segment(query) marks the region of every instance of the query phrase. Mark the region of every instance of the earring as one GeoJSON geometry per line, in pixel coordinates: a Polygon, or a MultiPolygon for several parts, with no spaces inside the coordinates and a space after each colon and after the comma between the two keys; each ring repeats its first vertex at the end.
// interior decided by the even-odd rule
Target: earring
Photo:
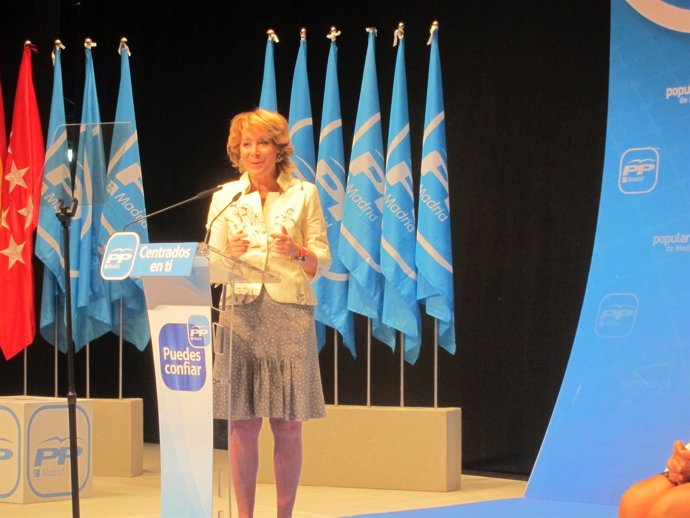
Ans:
{"type": "Polygon", "coordinates": [[[238,162],[238,163],[240,167],[244,165],[244,163],[242,159],[241,158],[238,162]]]}
{"type": "Polygon", "coordinates": [[[282,162],[284,158],[283,155],[277,155],[276,162],[278,163],[282,162]]]}

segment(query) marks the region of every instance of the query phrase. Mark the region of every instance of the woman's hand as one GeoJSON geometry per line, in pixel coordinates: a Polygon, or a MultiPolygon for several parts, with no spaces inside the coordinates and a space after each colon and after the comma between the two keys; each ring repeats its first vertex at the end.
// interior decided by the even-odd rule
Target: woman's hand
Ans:
{"type": "Polygon", "coordinates": [[[234,257],[239,257],[245,253],[246,253],[249,247],[249,240],[247,239],[247,235],[244,231],[240,231],[239,233],[229,237],[226,247],[225,252],[234,257]]]}
{"type": "Polygon", "coordinates": [[[687,482],[690,480],[690,452],[681,441],[674,441],[673,453],[669,459],[667,466],[669,470],[669,480],[675,484],[679,484],[687,482]]]}
{"type": "Polygon", "coordinates": [[[271,251],[279,255],[285,256],[290,259],[298,256],[299,247],[294,242],[284,226],[281,226],[281,233],[276,232],[269,235],[273,238],[271,245],[271,251]]]}

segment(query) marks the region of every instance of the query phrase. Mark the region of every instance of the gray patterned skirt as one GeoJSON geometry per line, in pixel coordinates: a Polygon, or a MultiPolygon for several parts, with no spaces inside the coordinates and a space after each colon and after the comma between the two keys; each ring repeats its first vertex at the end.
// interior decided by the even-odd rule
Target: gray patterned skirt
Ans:
{"type": "Polygon", "coordinates": [[[228,398],[228,384],[230,384],[231,410],[231,419],[236,420],[260,417],[270,417],[301,421],[326,416],[318,359],[313,306],[274,302],[263,289],[257,299],[247,304],[234,305],[232,321],[229,309],[220,315],[220,324],[226,330],[217,329],[213,370],[213,392],[214,418],[227,420],[228,398]],[[228,330],[232,328],[232,341],[228,330]],[[230,357],[232,365],[229,369],[230,357]]]}

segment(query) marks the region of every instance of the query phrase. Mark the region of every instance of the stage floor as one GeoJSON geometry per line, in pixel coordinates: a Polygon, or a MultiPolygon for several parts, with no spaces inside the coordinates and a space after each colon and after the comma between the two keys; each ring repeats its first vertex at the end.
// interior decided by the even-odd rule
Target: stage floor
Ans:
{"type": "MultiPolygon", "coordinates": [[[[525,481],[478,476],[462,475],[462,489],[451,492],[425,492],[340,488],[313,486],[300,486],[293,518],[334,518],[356,515],[429,508],[523,496],[526,485],[525,481]]],[[[92,481],[92,497],[80,499],[80,515],[84,518],[159,518],[160,502],[160,465],[158,444],[144,444],[144,472],[142,476],[129,478],[95,476],[92,481]]],[[[41,518],[56,516],[67,518],[72,516],[72,505],[70,499],[47,503],[23,504],[0,503],[0,518],[41,518]]],[[[258,484],[255,518],[275,518],[275,487],[269,484],[258,484]]],[[[233,507],[233,517],[237,513],[233,507]]],[[[217,452],[222,455],[226,452],[217,452]]]]}

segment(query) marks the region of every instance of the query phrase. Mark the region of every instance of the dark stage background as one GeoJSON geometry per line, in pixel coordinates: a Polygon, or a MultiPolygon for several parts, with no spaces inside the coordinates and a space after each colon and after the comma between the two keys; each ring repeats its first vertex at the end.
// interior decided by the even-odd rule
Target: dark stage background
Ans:
{"type": "MultiPolygon", "coordinates": [[[[596,221],[604,150],[609,48],[609,5],[608,1],[552,2],[546,8],[531,3],[427,1],[251,2],[120,0],[1,0],[0,71],[9,130],[21,50],[25,38],[37,44],[40,53],[34,56],[34,77],[45,133],[52,89],[51,48],[57,36],[67,45],[62,60],[68,122],[79,122],[84,75],[83,39],[89,37],[99,44],[93,52],[102,121],[113,121],[119,80],[118,38],[128,36],[147,209],[151,212],[230,179],[231,171],[223,149],[231,115],[258,105],[267,28],[273,28],[282,40],[275,48],[279,108],[287,117],[292,76],[301,27],[308,28],[308,57],[314,124],[318,135],[330,26],[338,26],[340,88],[346,148],[351,142],[366,46],[366,26],[378,27],[377,62],[385,142],[395,54],[393,32],[400,20],[406,23],[407,61],[415,177],[418,181],[429,48],[426,43],[431,22],[438,19],[444,84],[454,252],[457,355],[440,352],[439,406],[460,406],[463,411],[463,469],[524,477],[531,471],[550,417],[572,345],[586,282],[596,221]]],[[[143,352],[125,344],[124,396],[145,398],[145,440],[156,441],[158,436],[151,348],[143,352]]],[[[152,241],[201,241],[208,202],[204,200],[150,220],[149,230],[152,241]]],[[[343,348],[339,354],[339,404],[366,404],[365,323],[357,316],[359,357],[355,362],[343,348]]],[[[111,335],[91,344],[91,397],[117,397],[117,338],[111,335]]],[[[418,362],[405,373],[405,403],[409,406],[433,406],[431,321],[424,320],[425,344],[418,362]]],[[[399,405],[399,357],[374,341],[372,405],[399,405]]],[[[28,393],[34,395],[53,395],[52,348],[39,338],[28,349],[28,393]]],[[[0,360],[0,395],[23,393],[23,354],[8,361],[0,360]]],[[[333,402],[333,352],[331,347],[320,353],[326,401],[333,402]]],[[[85,397],[85,353],[77,354],[77,395],[85,397]]],[[[66,389],[65,358],[60,357],[60,394],[66,389]]],[[[36,280],[40,291],[41,264],[36,262],[36,280]]]]}

